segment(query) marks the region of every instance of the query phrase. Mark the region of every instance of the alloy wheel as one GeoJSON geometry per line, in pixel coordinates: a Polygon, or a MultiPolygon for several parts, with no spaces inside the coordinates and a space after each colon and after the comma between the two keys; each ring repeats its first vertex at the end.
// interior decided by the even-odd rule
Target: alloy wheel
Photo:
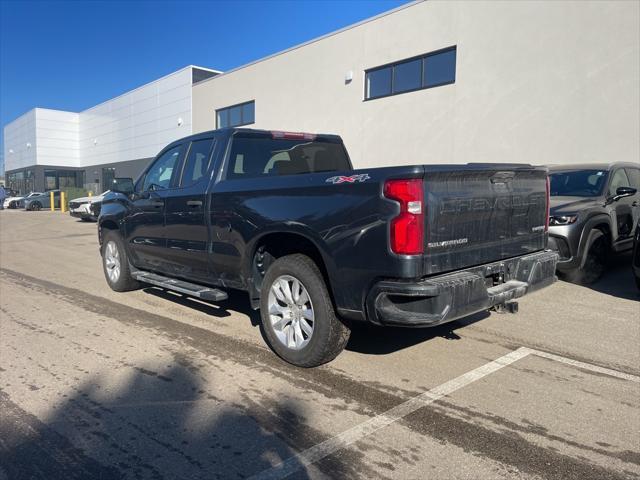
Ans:
{"type": "Polygon", "coordinates": [[[279,342],[289,349],[300,350],[306,346],[312,338],[314,330],[314,309],[307,289],[298,279],[289,275],[282,275],[275,279],[269,291],[268,300],[269,318],[273,329],[279,342]]]}

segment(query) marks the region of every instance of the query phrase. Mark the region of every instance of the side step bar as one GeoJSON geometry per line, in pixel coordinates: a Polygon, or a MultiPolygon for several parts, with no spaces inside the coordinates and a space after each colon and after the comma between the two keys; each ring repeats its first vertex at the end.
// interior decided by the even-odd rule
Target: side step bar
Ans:
{"type": "Polygon", "coordinates": [[[220,301],[228,299],[227,293],[221,290],[185,281],[179,280],[149,272],[137,270],[132,272],[132,276],[138,281],[164,288],[208,301],[220,301]]]}

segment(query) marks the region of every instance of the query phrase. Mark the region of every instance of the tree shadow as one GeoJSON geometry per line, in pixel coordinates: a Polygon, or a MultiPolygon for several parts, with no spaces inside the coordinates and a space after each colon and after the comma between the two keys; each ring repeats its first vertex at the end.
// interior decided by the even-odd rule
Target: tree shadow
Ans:
{"type": "MultiPolygon", "coordinates": [[[[120,385],[113,387],[114,377],[98,376],[76,387],[59,402],[52,402],[54,408],[44,421],[23,410],[0,389],[0,436],[0,477],[14,480],[103,479],[211,479],[244,478],[271,468],[274,464],[292,457],[295,453],[289,445],[295,442],[295,429],[291,425],[291,418],[300,418],[300,405],[290,400],[281,401],[272,413],[267,429],[259,423],[249,407],[224,402],[216,394],[214,385],[206,384],[182,367],[175,366],[161,373],[148,368],[134,367],[134,374],[120,385]]],[[[295,478],[309,479],[306,468],[294,462],[295,478]]],[[[340,464],[334,466],[340,473],[340,464]]]]}
{"type": "Polygon", "coordinates": [[[483,311],[439,326],[426,328],[386,327],[381,327],[363,322],[353,324],[350,339],[346,349],[355,352],[372,355],[383,355],[395,352],[438,337],[450,340],[457,340],[461,338],[455,331],[488,317],[490,312],[483,311]]]}

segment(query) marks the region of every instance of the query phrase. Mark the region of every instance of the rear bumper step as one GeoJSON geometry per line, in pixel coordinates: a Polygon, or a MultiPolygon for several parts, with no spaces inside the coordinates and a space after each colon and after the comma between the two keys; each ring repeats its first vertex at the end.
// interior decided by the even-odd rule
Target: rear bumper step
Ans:
{"type": "Polygon", "coordinates": [[[220,301],[228,299],[227,293],[221,290],[167,277],[157,274],[138,270],[133,272],[132,275],[136,280],[156,286],[164,288],[208,301],[220,301]]]}
{"type": "Polygon", "coordinates": [[[369,320],[377,324],[421,327],[435,326],[509,302],[526,294],[552,284],[556,280],[555,271],[558,260],[558,253],[550,251],[543,251],[497,262],[478,266],[453,273],[429,278],[418,282],[382,281],[374,285],[367,298],[367,310],[369,320]],[[505,281],[495,286],[487,286],[487,276],[500,275],[505,281]]]}

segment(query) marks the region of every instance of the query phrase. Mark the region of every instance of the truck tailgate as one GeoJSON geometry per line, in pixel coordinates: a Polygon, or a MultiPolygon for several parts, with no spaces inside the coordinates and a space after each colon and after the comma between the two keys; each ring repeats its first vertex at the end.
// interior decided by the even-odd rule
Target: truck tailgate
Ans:
{"type": "Polygon", "coordinates": [[[425,166],[424,186],[425,192],[425,241],[424,272],[428,275],[492,262],[544,249],[546,244],[547,186],[547,172],[545,168],[519,165],[502,165],[470,164],[458,167],[425,166]]]}

